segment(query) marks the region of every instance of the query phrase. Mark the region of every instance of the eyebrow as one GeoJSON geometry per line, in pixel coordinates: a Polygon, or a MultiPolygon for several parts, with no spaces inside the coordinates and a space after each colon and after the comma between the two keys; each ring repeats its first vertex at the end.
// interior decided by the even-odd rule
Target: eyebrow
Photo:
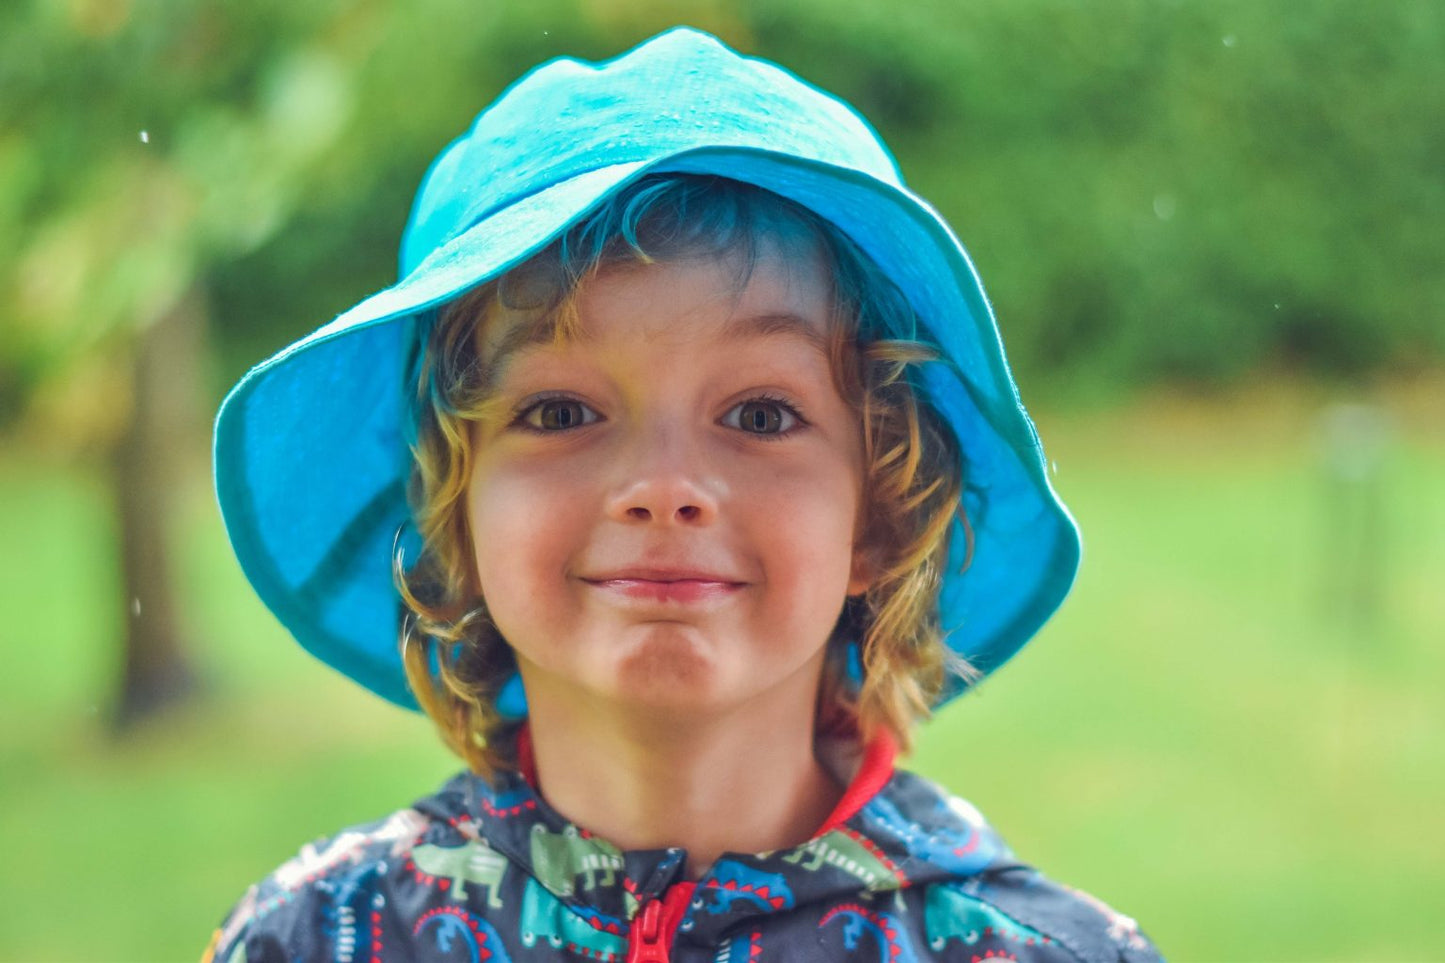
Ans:
{"type": "MultiPolygon", "coordinates": [[[[802,316],[787,310],[737,316],[729,319],[722,328],[720,341],[742,341],[756,338],[789,337],[801,339],[826,356],[830,348],[828,335],[802,316]]],[[[558,336],[555,318],[516,325],[504,333],[497,344],[488,352],[490,356],[484,364],[484,383],[495,384],[495,379],[515,355],[530,347],[551,344],[558,336]]],[[[585,344],[587,337],[583,332],[575,339],[585,344]]]]}
{"type": "Polygon", "coordinates": [[[499,376],[513,357],[528,347],[550,344],[558,337],[556,318],[548,317],[514,325],[504,332],[495,345],[489,345],[481,362],[482,382],[489,390],[494,387],[499,376]]]}
{"type": "Polygon", "coordinates": [[[498,342],[491,350],[492,360],[499,363],[504,361],[512,355],[526,347],[548,344],[558,338],[558,324],[555,319],[547,318],[514,325],[502,335],[498,342]]]}
{"type": "Polygon", "coordinates": [[[742,340],[761,337],[789,336],[802,339],[826,355],[829,350],[829,341],[826,331],[820,330],[806,319],[794,313],[783,311],[733,317],[724,325],[721,335],[723,340],[742,340]]]}

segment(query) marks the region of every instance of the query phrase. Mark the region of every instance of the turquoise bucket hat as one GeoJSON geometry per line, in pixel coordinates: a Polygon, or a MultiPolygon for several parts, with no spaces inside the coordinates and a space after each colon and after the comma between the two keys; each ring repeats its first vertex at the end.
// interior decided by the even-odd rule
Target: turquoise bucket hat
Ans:
{"type": "MultiPolygon", "coordinates": [[[[967,254],[939,215],[905,186],[892,156],[869,125],[849,106],[771,63],[739,55],[705,33],[678,27],[605,64],[559,59],[542,65],[513,85],[437,158],[422,182],[401,244],[399,280],[249,371],[224,400],[215,427],[214,463],[220,509],[240,565],[263,601],[308,651],[390,701],[415,709],[399,654],[400,598],[393,584],[392,557],[398,545],[413,560],[421,547],[405,499],[410,470],[409,375],[424,326],[439,307],[534,255],[609,195],[648,173],[709,173],[757,185],[809,208],[853,240],[904,293],[942,357],[922,367],[919,386],[957,435],[965,458],[965,506],[973,534],[973,554],[964,568],[965,538],[957,531],[938,603],[949,645],[986,675],[1012,656],[1058,607],[1073,582],[1081,552],[1077,528],[1051,486],[1041,445],[1012,380],[989,303],[967,254]]],[[[942,701],[965,688],[956,678],[942,701]]]]}

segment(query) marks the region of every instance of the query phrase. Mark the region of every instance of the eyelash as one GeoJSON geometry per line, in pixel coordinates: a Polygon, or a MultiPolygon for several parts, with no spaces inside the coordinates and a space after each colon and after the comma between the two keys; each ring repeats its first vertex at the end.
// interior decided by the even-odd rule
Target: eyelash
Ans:
{"type": "Polygon", "coordinates": [[[514,410],[511,420],[511,427],[537,434],[560,434],[604,420],[591,406],[574,397],[566,394],[555,394],[527,399],[514,410]],[[535,414],[539,414],[545,406],[554,403],[568,403],[575,404],[584,410],[583,420],[577,425],[558,428],[547,428],[532,424],[530,418],[535,414]],[[586,418],[589,413],[592,419],[586,418]]]}
{"type": "MultiPolygon", "coordinates": [[[[512,427],[536,434],[560,434],[604,420],[601,415],[585,403],[570,395],[557,394],[527,399],[514,410],[510,423],[512,427]],[[545,428],[531,422],[532,415],[539,415],[545,405],[559,402],[576,404],[584,410],[583,420],[577,425],[555,428],[545,428]]],[[[739,419],[736,425],[728,425],[744,433],[766,441],[782,440],[810,423],[797,405],[781,397],[769,394],[763,394],[741,400],[729,409],[724,419],[739,411],[739,419]],[[794,423],[775,432],[754,432],[742,427],[740,413],[742,408],[751,404],[770,405],[780,409],[785,418],[790,416],[794,423]]]]}
{"type": "Polygon", "coordinates": [[[787,416],[791,416],[795,423],[776,432],[751,432],[741,427],[740,417],[737,429],[746,434],[767,441],[778,441],[788,437],[801,428],[809,425],[808,420],[797,406],[784,398],[769,394],[761,394],[741,401],[728,410],[726,417],[750,404],[762,404],[775,406],[783,411],[787,416]]]}

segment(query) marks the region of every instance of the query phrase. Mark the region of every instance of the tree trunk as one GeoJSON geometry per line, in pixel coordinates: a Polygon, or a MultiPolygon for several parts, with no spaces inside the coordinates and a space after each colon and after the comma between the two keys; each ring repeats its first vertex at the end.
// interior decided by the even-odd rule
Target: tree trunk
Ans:
{"type": "Polygon", "coordinates": [[[198,291],[193,289],[165,314],[146,327],[134,341],[132,355],[132,406],[130,420],[113,453],[111,478],[118,521],[126,625],[123,665],[112,718],[113,728],[119,733],[175,704],[186,701],[198,691],[198,680],[178,621],[170,545],[178,495],[187,465],[195,463],[185,453],[204,450],[203,422],[196,416],[202,406],[199,374],[204,363],[204,306],[198,291]]]}

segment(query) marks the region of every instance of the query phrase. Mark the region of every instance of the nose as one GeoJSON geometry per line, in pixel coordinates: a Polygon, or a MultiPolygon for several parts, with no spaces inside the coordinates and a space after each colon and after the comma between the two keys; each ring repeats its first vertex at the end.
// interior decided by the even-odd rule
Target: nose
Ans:
{"type": "Polygon", "coordinates": [[[678,433],[660,431],[638,440],[634,457],[625,460],[618,483],[608,499],[607,510],[612,519],[632,524],[642,523],[697,526],[708,524],[717,516],[721,482],[708,468],[705,454],[678,433]]]}

